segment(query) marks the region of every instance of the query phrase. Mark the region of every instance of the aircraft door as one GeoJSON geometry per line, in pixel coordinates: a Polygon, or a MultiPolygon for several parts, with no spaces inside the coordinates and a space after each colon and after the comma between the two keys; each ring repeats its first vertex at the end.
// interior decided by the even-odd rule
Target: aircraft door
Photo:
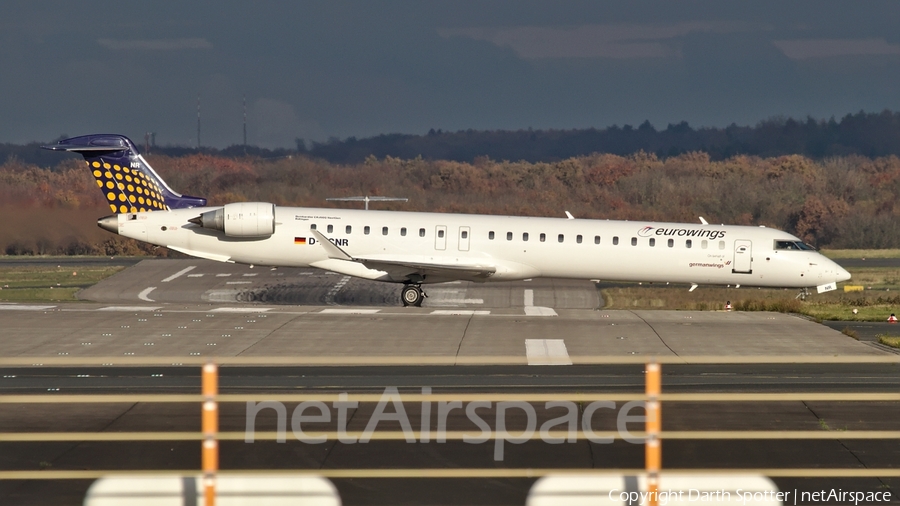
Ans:
{"type": "Polygon", "coordinates": [[[442,225],[436,226],[435,243],[435,249],[442,251],[446,249],[447,239],[447,227],[442,225]]]}
{"type": "Polygon", "coordinates": [[[732,273],[752,273],[752,242],[749,240],[735,240],[734,247],[734,259],[732,273]]]}
{"type": "Polygon", "coordinates": [[[459,227],[459,251],[469,251],[470,237],[470,227],[459,227]]]}

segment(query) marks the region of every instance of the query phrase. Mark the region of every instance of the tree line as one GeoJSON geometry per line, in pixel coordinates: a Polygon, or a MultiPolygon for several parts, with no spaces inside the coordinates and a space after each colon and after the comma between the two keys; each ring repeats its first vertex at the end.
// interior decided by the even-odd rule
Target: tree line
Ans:
{"type": "MultiPolygon", "coordinates": [[[[352,207],[358,204],[325,201],[327,197],[378,195],[410,198],[408,203],[374,204],[380,209],[563,217],[566,210],[581,218],[695,222],[701,215],[711,223],[761,225],[787,230],[815,246],[835,248],[898,248],[900,243],[900,160],[894,155],[874,158],[852,155],[816,159],[799,155],[765,157],[740,155],[718,160],[703,151],[665,157],[641,151],[627,155],[593,154],[553,162],[497,161],[482,156],[471,162],[370,156],[361,163],[337,164],[307,156],[268,158],[192,154],[179,157],[148,155],[148,160],[175,190],[209,198],[210,206],[237,201],[263,201],[283,205],[314,207],[352,207]]],[[[108,207],[82,160],[61,159],[52,167],[42,167],[13,159],[0,166],[0,252],[11,254],[85,253],[90,254],[161,252],[111,235],[96,228],[94,219],[109,214],[108,207]]]]}
{"type": "MultiPolygon", "coordinates": [[[[810,117],[800,120],[782,117],[771,118],[751,127],[733,124],[723,128],[694,128],[684,121],[659,130],[647,121],[636,127],[628,125],[598,129],[489,131],[463,130],[454,132],[433,130],[424,135],[388,134],[358,139],[354,137],[317,142],[296,139],[296,149],[271,149],[235,145],[224,149],[153,146],[148,150],[152,153],[176,157],[198,154],[240,157],[274,158],[299,154],[341,164],[362,163],[367,157],[442,160],[473,162],[480,156],[495,160],[554,162],[595,153],[606,153],[624,156],[641,151],[665,158],[700,151],[708,154],[712,160],[723,160],[741,155],[772,157],[797,154],[816,159],[834,156],[860,155],[871,158],[900,155],[900,112],[885,111],[878,113],[849,114],[840,119],[817,120],[810,117]]],[[[39,142],[25,145],[0,144],[0,160],[14,159],[43,167],[53,167],[62,155],[41,150],[39,142]]]]}

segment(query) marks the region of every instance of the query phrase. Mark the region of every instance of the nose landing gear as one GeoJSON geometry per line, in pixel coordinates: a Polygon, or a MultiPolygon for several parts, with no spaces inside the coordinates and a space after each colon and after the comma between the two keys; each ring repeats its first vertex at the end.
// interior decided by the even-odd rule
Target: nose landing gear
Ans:
{"type": "Polygon", "coordinates": [[[420,285],[409,283],[404,286],[401,293],[401,300],[404,307],[410,306],[421,307],[423,300],[427,295],[422,290],[420,285]]]}

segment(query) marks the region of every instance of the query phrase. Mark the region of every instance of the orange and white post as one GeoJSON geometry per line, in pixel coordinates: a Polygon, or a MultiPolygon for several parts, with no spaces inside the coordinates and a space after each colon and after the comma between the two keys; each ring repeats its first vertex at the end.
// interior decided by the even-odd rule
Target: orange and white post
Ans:
{"type": "Polygon", "coordinates": [[[645,461],[648,489],[648,506],[658,506],[659,500],[659,478],[661,466],[661,442],[659,436],[661,429],[661,413],[659,397],[661,390],[661,366],[654,361],[646,365],[646,424],[645,461]]]}
{"type": "Polygon", "coordinates": [[[216,502],[216,476],[218,468],[218,445],[217,441],[218,423],[218,408],[216,399],[218,387],[218,371],[215,363],[209,362],[202,368],[202,393],[204,400],[202,408],[202,430],[204,439],[202,445],[202,463],[205,506],[214,506],[216,502]]]}

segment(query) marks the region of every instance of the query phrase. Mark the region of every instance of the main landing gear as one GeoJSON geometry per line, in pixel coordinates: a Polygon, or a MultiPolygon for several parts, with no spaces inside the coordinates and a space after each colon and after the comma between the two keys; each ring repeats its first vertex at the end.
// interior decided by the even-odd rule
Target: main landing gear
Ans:
{"type": "Polygon", "coordinates": [[[422,305],[423,299],[428,296],[421,290],[421,285],[409,283],[404,286],[401,292],[401,300],[404,306],[412,306],[419,307],[422,305]]]}
{"type": "Polygon", "coordinates": [[[808,295],[809,295],[809,291],[808,288],[802,288],[799,294],[794,298],[803,301],[805,301],[808,295]]]}

